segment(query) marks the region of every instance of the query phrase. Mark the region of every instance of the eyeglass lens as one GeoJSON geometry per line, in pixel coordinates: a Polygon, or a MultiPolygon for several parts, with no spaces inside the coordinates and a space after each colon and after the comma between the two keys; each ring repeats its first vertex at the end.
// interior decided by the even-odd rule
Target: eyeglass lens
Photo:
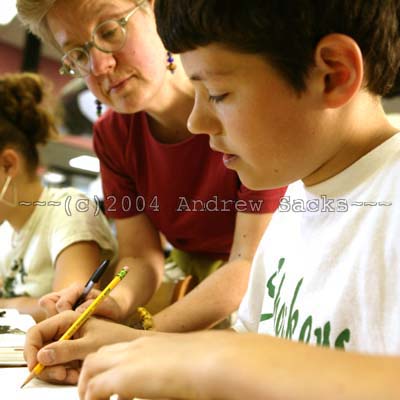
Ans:
{"type": "MultiPolygon", "coordinates": [[[[122,48],[125,42],[126,36],[126,31],[117,20],[108,20],[98,25],[93,33],[93,45],[100,50],[107,53],[111,53],[122,48]]],[[[90,59],[89,52],[82,48],[76,48],[67,52],[63,59],[64,65],[68,68],[69,74],[76,76],[76,75],[85,76],[90,72],[90,59]]]]}

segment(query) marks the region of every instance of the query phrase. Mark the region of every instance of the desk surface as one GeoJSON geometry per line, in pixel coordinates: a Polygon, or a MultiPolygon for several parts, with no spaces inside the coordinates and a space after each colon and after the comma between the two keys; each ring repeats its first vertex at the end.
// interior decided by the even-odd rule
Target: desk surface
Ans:
{"type": "MultiPolygon", "coordinates": [[[[26,367],[16,368],[0,368],[0,385],[2,394],[1,398],[5,400],[7,399],[18,400],[52,400],[56,399],[69,400],[80,400],[76,386],[59,385],[55,385],[41,381],[37,379],[33,379],[27,386],[20,390],[21,383],[25,380],[29,373],[28,369],[26,367]]],[[[139,400],[143,399],[135,399],[139,400]]]]}

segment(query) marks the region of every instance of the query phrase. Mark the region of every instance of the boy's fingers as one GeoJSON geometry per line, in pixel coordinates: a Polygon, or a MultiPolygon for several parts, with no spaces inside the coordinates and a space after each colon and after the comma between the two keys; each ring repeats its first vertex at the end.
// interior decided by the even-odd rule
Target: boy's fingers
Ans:
{"type": "Polygon", "coordinates": [[[68,311],[62,314],[58,314],[50,318],[45,320],[31,328],[29,330],[26,336],[24,351],[24,356],[28,363],[28,367],[31,368],[36,364],[36,356],[38,351],[47,343],[58,340],[62,335],[78,317],[78,313],[72,311],[68,311]]]}
{"type": "Polygon", "coordinates": [[[59,365],[59,366],[46,367],[42,372],[39,377],[40,379],[48,382],[60,384],[60,383],[73,385],[77,383],[79,378],[79,370],[59,365]]]}
{"type": "Polygon", "coordinates": [[[91,343],[89,343],[87,339],[83,338],[68,340],[55,342],[50,344],[46,346],[37,353],[37,360],[44,365],[55,365],[66,364],[72,361],[79,360],[83,360],[91,350],[91,343]]]}

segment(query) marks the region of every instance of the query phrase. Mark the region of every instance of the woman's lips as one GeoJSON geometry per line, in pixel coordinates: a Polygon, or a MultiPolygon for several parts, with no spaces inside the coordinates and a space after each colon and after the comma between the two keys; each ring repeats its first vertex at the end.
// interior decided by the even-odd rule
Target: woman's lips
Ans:
{"type": "Polygon", "coordinates": [[[115,93],[123,89],[126,85],[130,79],[132,77],[129,77],[125,79],[118,82],[117,83],[112,85],[109,91],[110,94],[115,93]]]}

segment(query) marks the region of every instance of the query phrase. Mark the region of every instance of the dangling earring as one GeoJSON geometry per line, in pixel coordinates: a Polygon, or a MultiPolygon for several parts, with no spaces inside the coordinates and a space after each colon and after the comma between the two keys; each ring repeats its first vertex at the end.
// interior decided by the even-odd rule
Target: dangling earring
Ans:
{"type": "Polygon", "coordinates": [[[102,103],[97,99],[95,100],[96,108],[96,113],[97,117],[100,117],[102,113],[102,103]]]}
{"type": "Polygon", "coordinates": [[[16,194],[15,184],[13,187],[13,202],[7,201],[9,200],[4,199],[4,197],[8,189],[12,179],[11,176],[7,176],[6,180],[0,193],[0,202],[12,207],[16,207],[17,205],[17,192],[16,194]]]}
{"type": "Polygon", "coordinates": [[[167,69],[173,74],[177,67],[175,63],[174,64],[174,59],[171,52],[168,51],[167,54],[167,60],[168,66],[167,64],[167,69]]]}

